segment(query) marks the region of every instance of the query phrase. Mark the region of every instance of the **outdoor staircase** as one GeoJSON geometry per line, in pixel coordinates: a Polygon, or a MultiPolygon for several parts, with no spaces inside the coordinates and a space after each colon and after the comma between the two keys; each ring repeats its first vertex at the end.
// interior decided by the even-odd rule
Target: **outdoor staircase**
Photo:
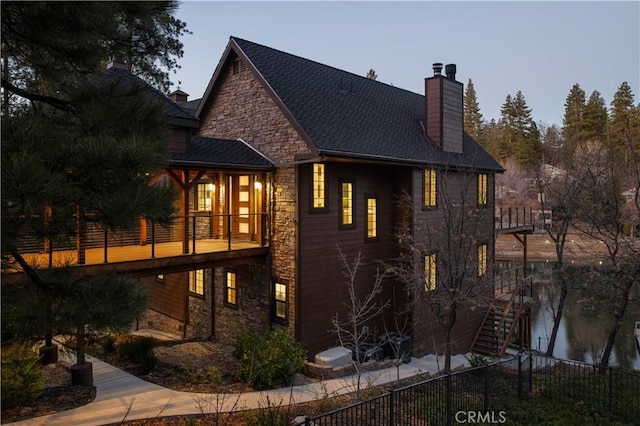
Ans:
{"type": "MultiPolygon", "coordinates": [[[[488,356],[504,357],[507,349],[512,342],[521,322],[526,323],[529,319],[530,302],[523,298],[521,294],[521,286],[517,285],[515,289],[494,299],[494,301],[489,307],[482,323],[477,332],[471,347],[471,351],[488,356]]],[[[522,336],[526,347],[529,340],[529,336],[522,336]]],[[[521,327],[521,332],[528,333],[528,327],[521,327]]]]}

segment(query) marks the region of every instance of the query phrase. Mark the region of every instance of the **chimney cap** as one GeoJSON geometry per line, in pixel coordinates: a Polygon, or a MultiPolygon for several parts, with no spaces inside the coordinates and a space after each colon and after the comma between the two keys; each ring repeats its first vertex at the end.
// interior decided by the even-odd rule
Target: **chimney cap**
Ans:
{"type": "Polygon", "coordinates": [[[441,75],[442,67],[443,69],[443,64],[441,63],[433,63],[432,67],[434,72],[434,76],[441,75]]]}
{"type": "Polygon", "coordinates": [[[447,64],[445,68],[445,71],[448,79],[455,80],[455,77],[457,70],[456,64],[447,64]]]}

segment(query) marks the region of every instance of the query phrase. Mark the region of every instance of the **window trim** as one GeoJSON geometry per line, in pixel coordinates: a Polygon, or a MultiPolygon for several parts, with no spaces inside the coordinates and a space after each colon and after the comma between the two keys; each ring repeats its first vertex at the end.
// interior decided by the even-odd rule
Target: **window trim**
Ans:
{"type": "Polygon", "coordinates": [[[380,240],[378,231],[379,227],[379,198],[378,194],[365,194],[365,203],[364,201],[365,209],[365,242],[374,242],[380,240]],[[374,199],[375,203],[375,211],[374,215],[375,235],[371,236],[369,235],[370,227],[370,222],[369,201],[374,199]]]}
{"type": "Polygon", "coordinates": [[[289,293],[289,284],[287,280],[278,280],[273,282],[273,300],[272,298],[273,306],[273,313],[272,317],[274,321],[284,323],[288,323],[288,311],[289,305],[288,301],[289,293]],[[279,300],[277,297],[278,291],[277,293],[276,289],[278,285],[284,286],[284,300],[279,300]],[[284,317],[278,316],[278,305],[280,304],[284,305],[284,317]]]}
{"type": "Polygon", "coordinates": [[[438,208],[438,201],[437,203],[438,195],[437,185],[438,181],[438,171],[434,168],[424,168],[422,174],[422,208],[425,210],[432,210],[438,208]],[[427,185],[427,173],[429,173],[429,185],[427,185]],[[429,190],[429,195],[427,198],[427,190],[429,190]]]}
{"type": "Polygon", "coordinates": [[[237,271],[229,269],[225,269],[224,276],[224,285],[223,304],[227,307],[235,309],[239,308],[238,307],[238,280],[237,271]],[[233,283],[233,287],[229,287],[229,275],[232,275],[234,278],[233,283]],[[229,294],[229,290],[233,290],[234,297],[235,301],[230,301],[229,294]]]}
{"type": "Polygon", "coordinates": [[[355,179],[343,177],[339,179],[339,213],[338,217],[340,230],[351,230],[356,229],[357,222],[356,205],[356,183],[355,179]],[[343,188],[345,184],[351,185],[351,194],[350,199],[351,203],[350,207],[351,211],[350,215],[351,219],[351,223],[344,223],[343,188]]]}
{"type": "Polygon", "coordinates": [[[205,284],[204,269],[197,269],[188,271],[188,291],[190,295],[197,297],[204,298],[205,296],[205,284]],[[198,292],[198,272],[202,273],[201,274],[201,287],[202,293],[198,292]]]}
{"type": "Polygon", "coordinates": [[[328,213],[329,210],[328,205],[328,189],[327,168],[325,163],[316,162],[311,164],[310,175],[310,181],[309,204],[311,213],[328,213]],[[315,198],[316,186],[316,166],[322,166],[323,172],[322,189],[324,193],[323,196],[323,207],[315,207],[315,200],[320,198],[315,198]]]}

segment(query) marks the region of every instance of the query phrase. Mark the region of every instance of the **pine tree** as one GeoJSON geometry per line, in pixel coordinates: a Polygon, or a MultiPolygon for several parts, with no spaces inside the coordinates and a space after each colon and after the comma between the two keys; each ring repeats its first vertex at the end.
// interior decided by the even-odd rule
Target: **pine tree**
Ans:
{"type": "Polygon", "coordinates": [[[617,90],[611,103],[609,134],[607,145],[617,153],[621,160],[628,161],[629,152],[624,152],[630,149],[637,151],[637,147],[640,143],[637,141],[640,136],[640,125],[638,118],[638,109],[634,105],[634,95],[630,87],[627,82],[623,82],[617,90]]]}
{"type": "Polygon", "coordinates": [[[464,130],[478,142],[486,148],[487,143],[483,134],[483,117],[480,111],[479,103],[478,103],[474,86],[472,80],[469,78],[464,95],[464,130]]]}
{"type": "Polygon", "coordinates": [[[584,108],[583,114],[584,130],[584,140],[594,142],[602,143],[606,141],[607,136],[608,114],[606,104],[604,99],[598,91],[594,90],[590,96],[584,108]]]}
{"type": "Polygon", "coordinates": [[[585,92],[576,82],[567,96],[565,104],[565,112],[563,118],[562,136],[565,143],[565,155],[572,155],[575,151],[576,147],[584,141],[585,125],[584,121],[585,99],[585,92]]]}
{"type": "Polygon", "coordinates": [[[531,112],[521,91],[518,91],[513,98],[508,95],[501,110],[501,122],[503,143],[506,145],[503,150],[514,156],[519,165],[526,167],[538,164],[542,157],[543,152],[540,140],[540,134],[535,123],[532,118],[531,112]]]}

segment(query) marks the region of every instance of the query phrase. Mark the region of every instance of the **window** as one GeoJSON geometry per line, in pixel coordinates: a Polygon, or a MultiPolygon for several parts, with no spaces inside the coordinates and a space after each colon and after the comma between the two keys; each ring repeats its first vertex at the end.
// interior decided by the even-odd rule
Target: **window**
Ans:
{"type": "Polygon", "coordinates": [[[341,182],[341,220],[340,224],[344,227],[348,227],[350,228],[354,226],[353,190],[353,182],[341,182]]]}
{"type": "Polygon", "coordinates": [[[189,271],[189,292],[199,295],[204,295],[204,270],[201,269],[193,271],[189,271]]]}
{"type": "Polygon", "coordinates": [[[312,191],[312,205],[314,209],[323,209],[326,207],[325,186],[326,182],[325,165],[316,162],[313,166],[312,191]]]}
{"type": "Polygon", "coordinates": [[[274,293],[275,307],[275,315],[276,319],[286,320],[287,316],[287,285],[283,283],[275,283],[274,293]]]}
{"type": "Polygon", "coordinates": [[[436,287],[436,253],[424,256],[424,288],[425,292],[433,291],[436,287]]]}
{"type": "Polygon", "coordinates": [[[482,206],[487,205],[488,199],[488,175],[482,173],[478,175],[478,205],[482,206]]]}
{"type": "Polygon", "coordinates": [[[431,207],[436,207],[436,171],[432,169],[425,169],[424,172],[424,206],[431,207]]]}
{"type": "Polygon", "coordinates": [[[482,276],[486,273],[487,269],[487,246],[488,245],[484,244],[478,247],[478,276],[482,276]]]}
{"type": "Polygon", "coordinates": [[[366,222],[366,236],[367,240],[377,239],[377,196],[366,196],[367,219],[366,222]]]}
{"type": "Polygon", "coordinates": [[[197,190],[195,200],[195,210],[202,211],[212,211],[212,201],[213,193],[215,189],[215,185],[212,183],[197,183],[197,190]]]}
{"type": "Polygon", "coordinates": [[[236,306],[237,304],[237,297],[236,276],[236,272],[227,271],[225,281],[225,295],[224,300],[226,304],[236,306]]]}

